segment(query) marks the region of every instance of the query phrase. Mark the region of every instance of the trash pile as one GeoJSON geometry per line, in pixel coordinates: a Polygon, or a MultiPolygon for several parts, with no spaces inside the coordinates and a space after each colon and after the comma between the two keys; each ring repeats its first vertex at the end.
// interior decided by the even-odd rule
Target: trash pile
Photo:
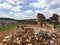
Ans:
{"type": "Polygon", "coordinates": [[[22,26],[21,30],[15,30],[17,31],[12,34],[10,33],[11,34],[5,37],[4,37],[3,41],[2,39],[4,45],[57,45],[57,39],[59,39],[60,37],[60,33],[52,32],[42,31],[42,29],[39,33],[35,33],[34,29],[32,28],[30,28],[22,26]]]}

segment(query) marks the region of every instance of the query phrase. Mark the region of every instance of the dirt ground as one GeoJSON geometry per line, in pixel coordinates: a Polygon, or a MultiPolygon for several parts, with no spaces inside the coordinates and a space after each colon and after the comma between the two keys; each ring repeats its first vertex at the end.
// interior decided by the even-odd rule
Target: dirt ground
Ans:
{"type": "Polygon", "coordinates": [[[2,41],[3,37],[8,35],[9,33],[13,33],[14,32],[18,29],[15,28],[10,29],[5,31],[0,31],[0,44],[2,41]]]}

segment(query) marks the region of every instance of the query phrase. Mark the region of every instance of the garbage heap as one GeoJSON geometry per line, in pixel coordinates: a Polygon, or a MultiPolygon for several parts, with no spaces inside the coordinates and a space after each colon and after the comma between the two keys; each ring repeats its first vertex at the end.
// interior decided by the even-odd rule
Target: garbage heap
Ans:
{"type": "Polygon", "coordinates": [[[60,33],[54,32],[50,32],[52,31],[48,32],[46,30],[46,32],[41,30],[39,33],[35,33],[35,31],[31,28],[24,28],[24,30],[20,29],[22,30],[17,30],[17,31],[13,33],[9,33],[11,34],[5,37],[4,37],[3,41],[2,39],[4,45],[59,45],[57,44],[59,37],[60,39],[60,33]]]}

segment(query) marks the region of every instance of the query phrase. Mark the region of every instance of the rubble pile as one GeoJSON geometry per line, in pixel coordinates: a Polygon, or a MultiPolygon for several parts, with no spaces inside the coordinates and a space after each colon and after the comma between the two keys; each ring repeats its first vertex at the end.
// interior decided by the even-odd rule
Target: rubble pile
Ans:
{"type": "Polygon", "coordinates": [[[57,31],[51,31],[49,32],[40,30],[40,32],[38,33],[35,32],[33,28],[24,27],[24,25],[22,29],[21,27],[21,29],[16,31],[17,32],[11,33],[9,33],[11,34],[5,37],[4,37],[3,41],[2,39],[4,45],[57,45],[57,41],[59,44],[58,40],[59,42],[60,36],[60,31],[55,32],[57,31]]]}

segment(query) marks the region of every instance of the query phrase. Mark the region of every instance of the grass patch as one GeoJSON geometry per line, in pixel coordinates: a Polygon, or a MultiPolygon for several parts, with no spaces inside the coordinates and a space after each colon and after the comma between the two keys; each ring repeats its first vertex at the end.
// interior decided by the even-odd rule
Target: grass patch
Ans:
{"type": "Polygon", "coordinates": [[[60,24],[54,26],[57,28],[60,28],[60,24]]]}
{"type": "Polygon", "coordinates": [[[20,23],[16,22],[18,23],[14,23],[8,24],[0,28],[0,31],[2,31],[10,29],[16,27],[18,25],[20,25],[20,23]]]}

